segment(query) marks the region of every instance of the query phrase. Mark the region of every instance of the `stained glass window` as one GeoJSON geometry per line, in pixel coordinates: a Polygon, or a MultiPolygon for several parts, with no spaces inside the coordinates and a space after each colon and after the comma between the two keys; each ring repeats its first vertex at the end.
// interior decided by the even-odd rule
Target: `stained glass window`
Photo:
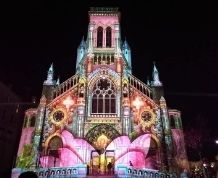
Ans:
{"type": "Polygon", "coordinates": [[[114,85],[111,80],[100,78],[95,84],[93,88],[92,95],[92,113],[103,113],[105,114],[116,113],[116,93],[114,85]]]}

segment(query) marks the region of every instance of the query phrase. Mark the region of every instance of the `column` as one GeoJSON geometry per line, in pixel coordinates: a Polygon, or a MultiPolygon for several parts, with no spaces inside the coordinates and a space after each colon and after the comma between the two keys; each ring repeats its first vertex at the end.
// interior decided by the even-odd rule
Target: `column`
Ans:
{"type": "Polygon", "coordinates": [[[84,100],[83,98],[79,98],[78,100],[77,115],[77,136],[81,138],[84,136],[84,121],[85,109],[84,100]]]}
{"type": "Polygon", "coordinates": [[[167,158],[167,162],[169,171],[172,172],[173,170],[173,147],[171,131],[169,119],[168,114],[168,112],[165,99],[163,98],[165,97],[161,97],[160,102],[161,114],[163,129],[163,133],[165,144],[165,151],[167,158]]]}
{"type": "Polygon", "coordinates": [[[131,131],[131,124],[130,115],[130,111],[129,98],[124,98],[123,101],[123,115],[122,113],[123,117],[123,134],[128,135],[129,135],[129,134],[131,131]]]}
{"type": "Polygon", "coordinates": [[[38,160],[40,155],[39,150],[40,146],[41,147],[40,143],[41,144],[40,140],[43,138],[41,138],[42,134],[43,130],[42,131],[43,126],[43,122],[45,118],[46,99],[44,95],[43,95],[40,100],[40,105],[39,103],[37,114],[35,128],[35,133],[33,143],[33,147],[35,154],[34,160],[33,161],[35,166],[37,166],[37,160],[38,160]]]}

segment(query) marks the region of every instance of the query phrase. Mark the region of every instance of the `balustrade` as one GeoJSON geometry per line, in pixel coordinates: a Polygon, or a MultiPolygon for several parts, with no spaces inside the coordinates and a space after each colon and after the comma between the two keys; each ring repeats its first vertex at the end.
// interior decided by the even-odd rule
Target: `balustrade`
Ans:
{"type": "Polygon", "coordinates": [[[146,85],[141,81],[132,75],[129,75],[129,82],[130,86],[136,89],[142,93],[143,94],[149,97],[151,97],[151,88],[146,85]]]}
{"type": "Polygon", "coordinates": [[[79,76],[77,75],[75,75],[65,81],[61,84],[55,87],[53,91],[53,99],[59,96],[70,89],[71,88],[75,86],[77,86],[77,85],[79,82],[79,76]]]}

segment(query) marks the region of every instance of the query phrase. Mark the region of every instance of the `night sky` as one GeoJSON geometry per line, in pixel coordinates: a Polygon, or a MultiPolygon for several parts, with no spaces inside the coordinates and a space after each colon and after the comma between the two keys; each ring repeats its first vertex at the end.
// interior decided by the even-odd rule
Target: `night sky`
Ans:
{"type": "Polygon", "coordinates": [[[141,1],[134,3],[137,1],[90,1],[78,0],[76,6],[75,1],[68,3],[64,1],[48,1],[46,2],[18,1],[15,3],[1,4],[0,52],[0,81],[11,87],[24,101],[30,101],[32,96],[40,97],[43,82],[46,78],[48,68],[52,62],[54,63],[55,77],[60,77],[61,83],[74,74],[75,70],[76,54],[77,48],[83,36],[86,38],[88,26],[88,13],[89,7],[98,6],[119,7],[121,14],[121,33],[123,41],[126,38],[132,50],[132,56],[133,74],[141,80],[146,82],[147,76],[151,76],[152,66],[153,61],[156,61],[156,65],[160,73],[160,78],[164,85],[165,93],[165,97],[170,108],[175,108],[182,111],[182,115],[184,127],[187,128],[191,120],[200,116],[205,118],[211,131],[211,140],[218,138],[218,49],[218,7],[214,4],[195,2],[181,1],[176,3],[151,1],[148,3],[141,1]]]}

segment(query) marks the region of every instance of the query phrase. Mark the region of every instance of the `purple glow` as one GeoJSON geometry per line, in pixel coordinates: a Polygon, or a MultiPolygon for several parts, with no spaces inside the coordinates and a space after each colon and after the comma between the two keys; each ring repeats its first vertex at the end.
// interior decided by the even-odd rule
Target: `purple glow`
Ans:
{"type": "Polygon", "coordinates": [[[29,144],[30,144],[32,140],[32,136],[34,129],[34,127],[30,127],[28,128],[24,128],[23,127],[22,132],[19,145],[18,154],[19,155],[20,155],[24,146],[24,145],[29,144]]]}
{"type": "Polygon", "coordinates": [[[175,159],[178,166],[183,169],[189,169],[189,164],[187,158],[185,147],[183,131],[180,129],[171,129],[172,131],[172,135],[175,148],[175,159]]]}
{"type": "Polygon", "coordinates": [[[117,138],[111,142],[107,148],[107,150],[115,150],[115,165],[117,164],[121,164],[128,165],[130,160],[133,164],[135,168],[144,168],[147,163],[145,163],[145,159],[146,157],[150,146],[151,136],[150,134],[145,134],[139,137],[131,143],[128,136],[122,136],[117,138]]]}

